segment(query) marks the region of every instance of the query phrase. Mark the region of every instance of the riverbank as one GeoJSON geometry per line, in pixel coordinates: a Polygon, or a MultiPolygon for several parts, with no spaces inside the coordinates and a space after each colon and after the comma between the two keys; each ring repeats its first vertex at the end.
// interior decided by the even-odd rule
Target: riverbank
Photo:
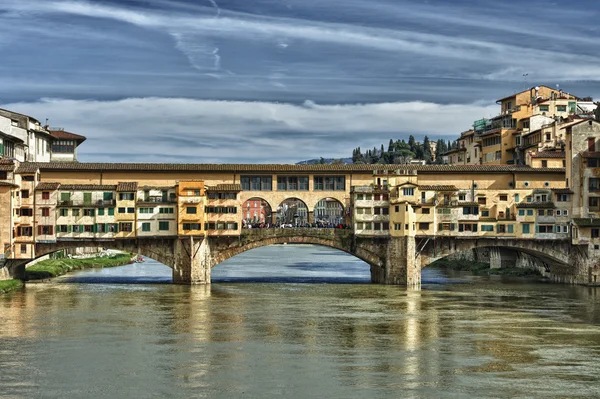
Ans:
{"type": "Polygon", "coordinates": [[[0,294],[9,293],[7,292],[15,291],[22,288],[23,286],[23,282],[19,280],[4,280],[0,281],[0,294]]]}
{"type": "Polygon", "coordinates": [[[132,263],[132,255],[128,253],[124,253],[103,257],[99,257],[75,259],[73,258],[51,259],[40,262],[26,269],[26,281],[34,280],[38,280],[56,277],[65,274],[74,270],[81,270],[87,268],[101,268],[122,266],[132,263]]]}
{"type": "Polygon", "coordinates": [[[541,274],[538,270],[518,268],[517,267],[509,268],[491,269],[489,265],[490,264],[465,260],[457,260],[441,259],[431,264],[431,266],[440,268],[441,269],[446,269],[460,271],[467,271],[472,273],[475,275],[496,275],[520,277],[529,277],[536,276],[541,277],[541,274]]]}

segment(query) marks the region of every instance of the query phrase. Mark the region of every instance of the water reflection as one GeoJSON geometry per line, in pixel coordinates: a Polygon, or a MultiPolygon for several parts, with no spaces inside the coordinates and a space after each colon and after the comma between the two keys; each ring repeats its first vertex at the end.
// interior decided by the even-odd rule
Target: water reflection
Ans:
{"type": "MultiPolygon", "coordinates": [[[[441,271],[427,270],[434,284],[424,284],[422,291],[367,284],[234,283],[226,280],[232,269],[222,268],[223,280],[213,285],[188,287],[169,284],[119,284],[112,280],[124,273],[145,283],[170,276],[170,272],[148,262],[133,269],[105,269],[107,283],[98,284],[85,273],[43,285],[30,285],[24,292],[0,297],[0,386],[5,397],[191,397],[412,397],[417,398],[440,397],[599,397],[597,365],[600,353],[599,299],[597,289],[510,281],[461,275],[448,279],[441,271]]],[[[275,269],[279,258],[256,256],[244,273],[266,274],[275,269]]],[[[337,269],[324,268],[335,279],[337,269]]],[[[335,255],[324,255],[342,263],[335,255]]]]}

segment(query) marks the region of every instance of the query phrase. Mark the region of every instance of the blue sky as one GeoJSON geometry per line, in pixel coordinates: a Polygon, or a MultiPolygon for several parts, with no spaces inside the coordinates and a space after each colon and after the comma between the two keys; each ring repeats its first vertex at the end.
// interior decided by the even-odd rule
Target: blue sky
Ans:
{"type": "Polygon", "coordinates": [[[410,135],[453,139],[476,119],[497,114],[496,99],[538,84],[560,87],[579,96],[600,96],[600,2],[587,0],[569,3],[548,1],[336,0],[1,0],[0,49],[0,105],[89,137],[80,150],[80,161],[181,162],[294,162],[309,158],[350,156],[353,147],[367,148],[410,135]]]}

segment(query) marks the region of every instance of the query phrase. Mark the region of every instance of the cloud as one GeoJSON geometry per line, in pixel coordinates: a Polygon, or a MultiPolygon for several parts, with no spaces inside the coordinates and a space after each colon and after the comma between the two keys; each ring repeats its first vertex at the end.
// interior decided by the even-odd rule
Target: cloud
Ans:
{"type": "Polygon", "coordinates": [[[497,105],[473,104],[467,105],[415,102],[333,105],[322,105],[308,100],[303,104],[231,101],[217,101],[176,98],[132,98],[118,101],[82,101],[58,99],[46,99],[38,102],[5,104],[5,108],[29,114],[41,120],[49,118],[50,124],[89,137],[79,151],[80,161],[114,161],[116,157],[125,162],[139,161],[144,159],[163,162],[223,162],[292,163],[305,159],[320,157],[348,157],[354,147],[368,148],[385,143],[391,138],[407,138],[410,133],[419,138],[427,135],[431,138],[455,139],[458,132],[468,129],[474,120],[497,112],[497,105]]]}
{"type": "MultiPolygon", "coordinates": [[[[357,47],[380,52],[390,53],[395,59],[399,54],[416,55],[425,59],[447,59],[459,65],[467,63],[471,66],[478,65],[481,70],[460,72],[461,68],[454,68],[459,76],[475,79],[489,79],[520,80],[523,72],[535,73],[535,78],[542,80],[578,80],[583,79],[600,80],[600,57],[572,52],[570,46],[564,47],[559,51],[548,49],[546,45],[535,47],[527,46],[516,40],[502,42],[502,35],[496,35],[486,40],[484,35],[473,34],[473,28],[484,29],[489,22],[489,30],[506,30],[496,19],[477,14],[458,15],[459,10],[445,9],[444,21],[448,18],[455,26],[467,28],[466,32],[472,35],[435,33],[435,29],[393,29],[338,22],[328,22],[276,16],[259,16],[245,13],[222,10],[211,0],[207,0],[213,8],[202,8],[204,12],[180,12],[173,10],[168,14],[163,12],[105,5],[82,1],[59,1],[47,2],[31,1],[17,3],[9,0],[8,4],[0,7],[50,14],[63,14],[94,18],[100,18],[127,23],[146,29],[158,30],[173,37],[177,49],[186,55],[194,68],[201,70],[220,64],[220,60],[211,51],[219,46],[218,41],[228,39],[247,42],[258,41],[271,41],[275,47],[288,40],[316,43],[327,46],[357,47]],[[513,69],[518,73],[504,73],[513,69]]],[[[406,9],[406,14],[439,25],[440,9],[417,7],[406,9]]],[[[577,35],[563,32],[554,35],[576,43],[577,35]]],[[[516,38],[528,31],[521,27],[510,36],[516,38]]],[[[527,29],[534,30],[529,24],[527,29]]]]}

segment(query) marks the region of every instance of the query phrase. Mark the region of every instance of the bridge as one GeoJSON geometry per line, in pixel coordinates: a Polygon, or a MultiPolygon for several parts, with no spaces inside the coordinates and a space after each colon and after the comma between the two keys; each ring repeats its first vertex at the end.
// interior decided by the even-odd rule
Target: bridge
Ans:
{"type": "MultiPolygon", "coordinates": [[[[431,237],[425,236],[409,237],[366,237],[354,234],[350,229],[296,228],[267,228],[263,229],[246,229],[238,236],[206,237],[173,237],[118,239],[109,241],[80,239],[46,244],[36,243],[36,253],[41,256],[65,249],[84,247],[104,247],[141,254],[165,264],[173,270],[173,282],[181,284],[211,284],[211,269],[229,258],[255,248],[270,245],[291,243],[321,245],[340,250],[356,257],[370,265],[372,283],[408,286],[418,286],[421,282],[421,270],[437,260],[451,256],[490,263],[491,267],[517,266],[535,268],[554,281],[565,283],[578,283],[588,281],[587,255],[567,240],[503,239],[499,238],[431,237]]],[[[14,276],[24,274],[24,267],[31,259],[10,260],[14,276]]]]}

